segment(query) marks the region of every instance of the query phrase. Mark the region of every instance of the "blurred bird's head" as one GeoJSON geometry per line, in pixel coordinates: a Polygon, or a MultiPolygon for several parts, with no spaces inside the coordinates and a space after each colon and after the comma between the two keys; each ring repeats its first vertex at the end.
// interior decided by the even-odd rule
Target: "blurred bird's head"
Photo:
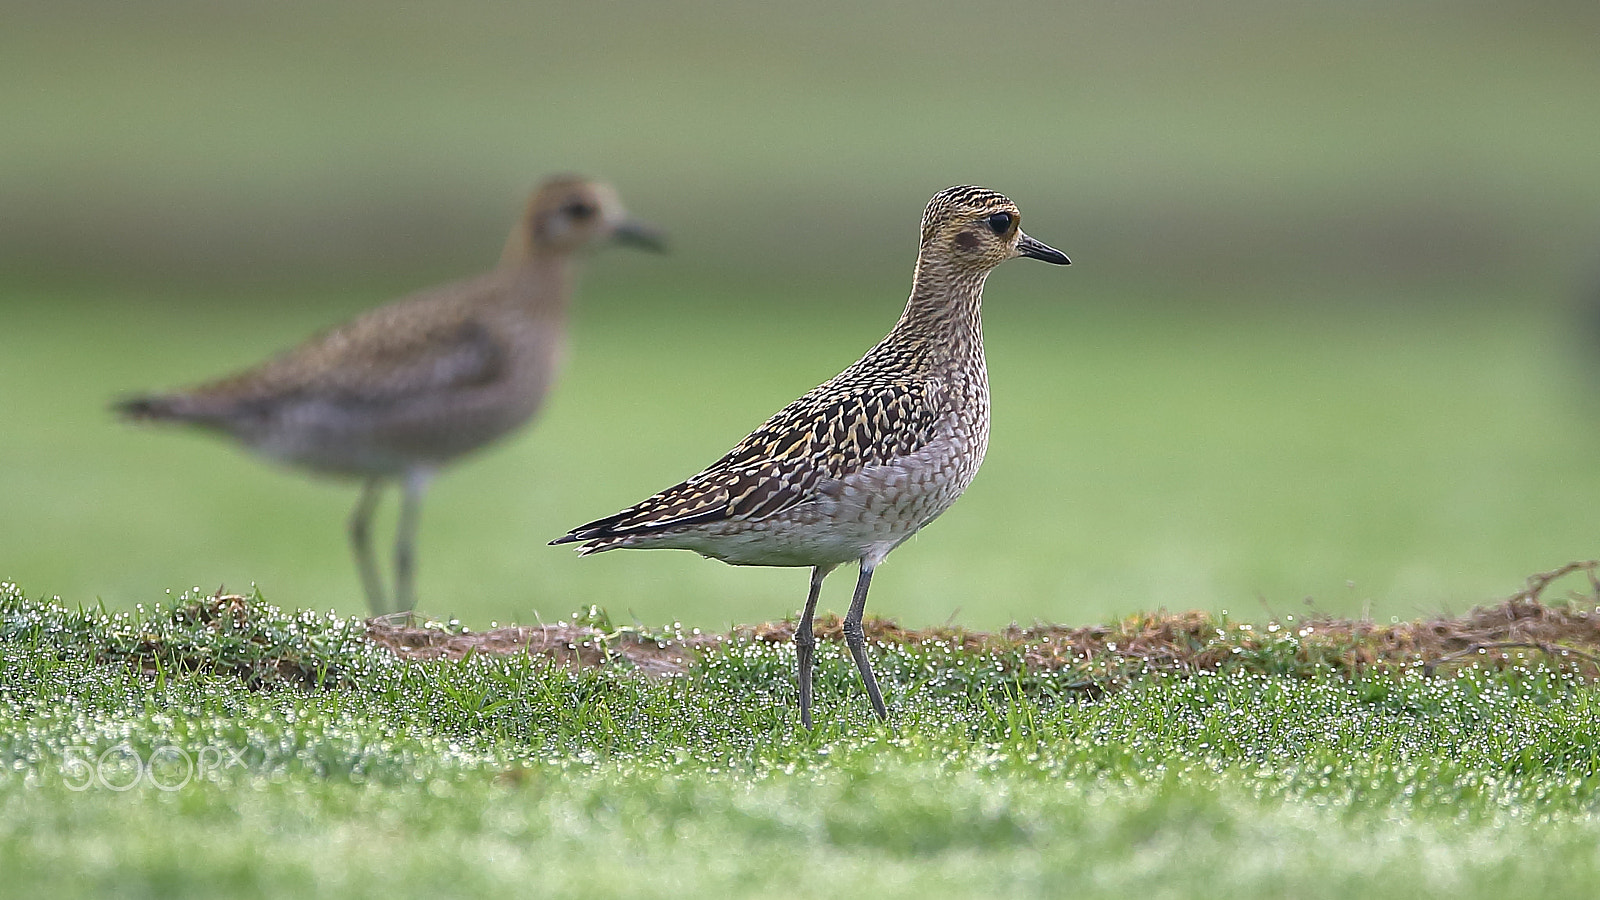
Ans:
{"type": "Polygon", "coordinates": [[[506,261],[544,255],[570,253],[612,242],[658,251],[664,250],[664,238],[657,229],[632,217],[623,206],[614,189],[608,184],[575,176],[558,176],[546,180],[534,191],[527,204],[523,217],[509,239],[504,257],[506,261]]]}
{"type": "Polygon", "coordinates": [[[1009,259],[1025,256],[1060,265],[1071,264],[1066,255],[1027,235],[1020,228],[1020,213],[1016,205],[1002,194],[976,186],[956,186],[940,191],[930,201],[922,218],[921,254],[924,261],[959,270],[986,271],[1009,259]]]}

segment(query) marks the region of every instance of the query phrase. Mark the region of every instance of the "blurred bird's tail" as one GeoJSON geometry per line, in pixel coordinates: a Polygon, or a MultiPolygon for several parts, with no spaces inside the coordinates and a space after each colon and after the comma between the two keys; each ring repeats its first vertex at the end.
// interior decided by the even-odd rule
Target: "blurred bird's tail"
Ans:
{"type": "Polygon", "coordinates": [[[196,418],[195,410],[187,408],[192,405],[185,403],[183,396],[169,395],[146,395],[126,398],[115,401],[111,407],[112,411],[125,421],[188,421],[196,418]]]}
{"type": "Polygon", "coordinates": [[[270,408],[261,404],[243,403],[226,398],[219,400],[201,393],[173,392],[174,393],[130,396],[116,400],[111,405],[111,411],[125,422],[181,423],[232,433],[242,426],[255,422],[270,413],[270,408]]]}

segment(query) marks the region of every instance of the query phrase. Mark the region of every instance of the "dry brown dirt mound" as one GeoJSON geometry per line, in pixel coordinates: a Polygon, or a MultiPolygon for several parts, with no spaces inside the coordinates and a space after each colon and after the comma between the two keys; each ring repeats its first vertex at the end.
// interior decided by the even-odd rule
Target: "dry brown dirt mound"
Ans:
{"type": "MultiPolygon", "coordinates": [[[[1098,682],[1117,681],[1139,670],[1214,671],[1233,665],[1281,670],[1324,668],[1351,674],[1370,668],[1435,667],[1458,664],[1511,665],[1540,658],[1557,666],[1573,666],[1589,675],[1600,676],[1600,562],[1587,560],[1530,577],[1525,588],[1500,603],[1458,616],[1441,616],[1387,625],[1315,615],[1257,626],[1223,621],[1203,612],[1141,614],[1112,625],[1077,627],[1040,625],[985,632],[946,627],[910,630],[882,618],[865,622],[868,639],[882,645],[940,644],[957,649],[1014,654],[1027,669],[1046,672],[1079,667],[1098,682]],[[1542,595],[1557,580],[1580,581],[1583,588],[1548,603],[1542,595]]],[[[539,655],[573,668],[625,663],[651,674],[666,675],[685,672],[695,655],[730,639],[723,635],[653,636],[629,629],[610,632],[577,623],[509,627],[480,632],[456,632],[377,619],[368,622],[368,638],[406,659],[458,659],[475,653],[539,655]]],[[[730,636],[770,643],[792,641],[792,621],[736,627],[730,636]]],[[[836,615],[817,620],[818,639],[842,642],[842,623],[836,615]]]]}

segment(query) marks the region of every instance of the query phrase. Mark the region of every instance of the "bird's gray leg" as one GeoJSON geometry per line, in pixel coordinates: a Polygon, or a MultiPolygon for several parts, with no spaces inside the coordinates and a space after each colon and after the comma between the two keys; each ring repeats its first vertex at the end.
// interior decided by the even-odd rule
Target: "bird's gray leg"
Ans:
{"type": "Polygon", "coordinates": [[[402,494],[395,548],[395,589],[396,611],[411,612],[415,606],[414,583],[415,556],[414,548],[421,502],[429,482],[431,472],[415,470],[407,473],[402,483],[402,494]]]}
{"type": "Polygon", "coordinates": [[[384,586],[372,549],[370,534],[370,524],[381,495],[382,483],[380,479],[370,478],[364,482],[360,496],[348,523],[348,532],[371,613],[375,616],[383,614],[385,605],[384,586]]]}
{"type": "Polygon", "coordinates": [[[813,631],[813,618],[823,581],[834,566],[815,566],[812,571],[808,597],[794,637],[798,663],[799,697],[802,725],[809,730],[811,723],[813,654],[816,643],[813,631]]]}
{"type": "Polygon", "coordinates": [[[843,624],[845,640],[860,673],[874,710],[879,719],[887,721],[887,711],[866,654],[862,624],[862,619],[874,566],[863,559],[858,581],[850,608],[843,624]]]}

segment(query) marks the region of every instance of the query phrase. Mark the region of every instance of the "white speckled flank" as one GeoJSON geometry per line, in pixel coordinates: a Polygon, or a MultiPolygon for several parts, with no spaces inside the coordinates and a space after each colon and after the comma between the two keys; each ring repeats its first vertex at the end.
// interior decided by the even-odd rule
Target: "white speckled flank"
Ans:
{"type": "Polygon", "coordinates": [[[984,281],[994,266],[1021,255],[1065,265],[1068,257],[1022,233],[1017,206],[999,193],[965,185],[935,194],[923,215],[921,244],[911,296],[901,317],[889,334],[850,367],[785,407],[705,470],[616,514],[578,527],[552,543],[582,542],[581,554],[624,548],[686,549],[736,565],[804,566],[813,568],[811,589],[797,632],[802,723],[810,727],[812,620],[822,580],[836,566],[857,560],[862,570],[843,630],[877,715],[888,716],[866,656],[860,625],[872,571],[892,550],[950,507],[972,481],[987,449],[990,413],[980,309],[984,281]]]}
{"type": "Polygon", "coordinates": [[[383,484],[398,480],[404,493],[395,553],[395,608],[410,609],[413,602],[413,541],[423,489],[436,469],[521,427],[537,412],[554,378],[565,339],[565,311],[572,289],[576,253],[612,239],[659,247],[655,233],[629,217],[609,185],[572,177],[550,178],[532,195],[495,269],[476,278],[429,289],[368,312],[252,369],[184,391],[126,399],[115,406],[127,419],[184,422],[224,434],[264,458],[318,472],[364,479],[364,488],[349,525],[367,597],[375,614],[385,611],[384,588],[370,544],[369,525],[383,484]]]}

